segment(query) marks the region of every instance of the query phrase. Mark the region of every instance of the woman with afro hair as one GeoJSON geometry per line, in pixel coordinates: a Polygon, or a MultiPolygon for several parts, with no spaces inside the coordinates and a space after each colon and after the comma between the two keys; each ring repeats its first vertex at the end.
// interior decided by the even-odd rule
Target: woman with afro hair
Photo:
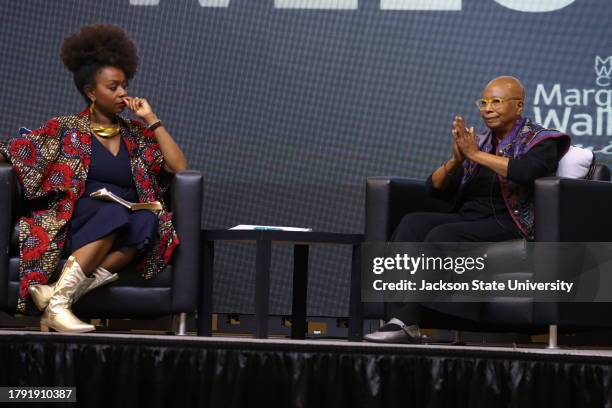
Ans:
{"type": "Polygon", "coordinates": [[[42,312],[41,329],[65,332],[86,332],[94,330],[94,326],[83,322],[72,313],[71,306],[80,296],[117,278],[116,272],[135,260],[144,278],[151,278],[164,269],[179,241],[163,200],[170,174],[186,169],[187,163],[181,150],[155,114],[146,99],[128,96],[127,85],[136,73],[138,58],[136,47],[121,28],[111,25],[102,24],[82,27],[79,32],[67,37],[62,44],[61,57],[68,70],[72,72],[75,85],[87,103],[87,108],[78,114],[50,119],[43,127],[11,139],[0,147],[3,158],[11,163],[22,186],[29,213],[19,219],[20,279],[18,310],[24,313],[31,308],[29,297],[42,312]],[[118,203],[95,199],[91,194],[102,187],[130,202],[160,202],[162,209],[155,212],[146,210],[131,211],[118,203]],[[69,255],[56,282],[49,284],[49,279],[59,267],[61,254],[69,255]],[[120,115],[126,107],[141,120],[126,119],[120,115]]]}

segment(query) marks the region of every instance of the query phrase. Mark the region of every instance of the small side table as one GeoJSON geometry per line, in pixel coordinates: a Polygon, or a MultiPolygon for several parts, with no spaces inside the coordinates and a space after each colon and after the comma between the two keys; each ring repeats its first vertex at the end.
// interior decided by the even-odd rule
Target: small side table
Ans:
{"type": "Polygon", "coordinates": [[[271,243],[281,243],[294,244],[293,292],[291,338],[304,339],[307,331],[306,316],[308,273],[308,260],[309,246],[313,244],[339,244],[352,245],[352,256],[350,298],[349,341],[361,341],[362,331],[361,286],[360,253],[363,234],[352,234],[321,232],[301,232],[274,230],[203,230],[203,276],[198,313],[198,336],[212,336],[212,307],[214,248],[214,241],[239,241],[254,242],[256,246],[255,307],[255,338],[268,338],[268,326],[270,283],[271,243]]]}

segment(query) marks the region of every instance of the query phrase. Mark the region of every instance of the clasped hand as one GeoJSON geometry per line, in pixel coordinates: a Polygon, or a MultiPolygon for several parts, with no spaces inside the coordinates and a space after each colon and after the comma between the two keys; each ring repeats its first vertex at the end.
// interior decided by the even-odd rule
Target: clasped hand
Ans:
{"type": "Polygon", "coordinates": [[[476,138],[474,127],[466,128],[464,119],[460,116],[456,116],[453,121],[452,133],[453,139],[453,158],[459,162],[463,162],[466,158],[469,159],[479,151],[476,138]]]}

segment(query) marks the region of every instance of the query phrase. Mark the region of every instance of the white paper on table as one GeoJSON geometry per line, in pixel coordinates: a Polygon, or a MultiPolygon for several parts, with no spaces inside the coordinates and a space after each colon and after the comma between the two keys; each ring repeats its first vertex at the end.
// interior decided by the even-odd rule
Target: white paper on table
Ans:
{"type": "Polygon", "coordinates": [[[283,226],[273,226],[255,225],[239,224],[229,229],[232,230],[275,230],[284,231],[307,232],[312,232],[312,228],[285,227],[283,226]]]}

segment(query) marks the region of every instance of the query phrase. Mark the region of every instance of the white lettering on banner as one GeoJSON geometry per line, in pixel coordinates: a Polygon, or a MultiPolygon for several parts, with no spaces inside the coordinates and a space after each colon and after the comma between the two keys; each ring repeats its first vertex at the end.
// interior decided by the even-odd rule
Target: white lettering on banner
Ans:
{"type": "Polygon", "coordinates": [[[540,0],[536,1],[532,0],[495,0],[495,2],[507,8],[518,11],[525,12],[549,12],[561,9],[573,3],[576,0],[540,0]]]}
{"type": "MultiPolygon", "coordinates": [[[[612,137],[612,89],[606,88],[595,89],[563,88],[561,84],[557,83],[548,88],[542,83],[536,85],[533,112],[535,121],[548,128],[554,128],[574,136],[605,136],[612,137]]],[[[595,60],[595,72],[598,76],[596,81],[601,87],[605,82],[600,79],[609,80],[612,75],[612,56],[605,58],[597,56],[595,60]]],[[[607,145],[596,150],[593,146],[581,146],[595,152],[608,155],[612,154],[611,148],[612,142],[607,145]]]]}
{"type": "MultiPolygon", "coordinates": [[[[275,0],[274,7],[278,9],[317,9],[340,10],[354,10],[358,8],[358,0],[275,0]]],[[[200,6],[208,8],[228,8],[231,0],[198,0],[200,6]]],[[[141,6],[159,6],[160,0],[130,0],[130,5],[141,6]]],[[[462,0],[456,0],[460,2],[462,0]]]]}
{"type": "MultiPolygon", "coordinates": [[[[448,11],[458,11],[462,10],[462,0],[380,0],[380,10],[415,10],[448,11]]],[[[277,9],[312,9],[335,10],[354,10],[358,9],[358,0],[274,0],[274,7],[277,9]]],[[[547,12],[559,10],[573,3],[576,0],[541,0],[537,1],[529,0],[493,0],[497,3],[504,7],[514,10],[524,12],[547,12]]],[[[231,0],[198,0],[201,7],[228,8],[231,0]]],[[[133,6],[158,6],[161,0],[129,0],[129,4],[133,6]]]]}
{"type": "MultiPolygon", "coordinates": [[[[214,7],[225,8],[229,7],[230,0],[198,0],[200,7],[214,7]]],[[[158,6],[161,0],[130,0],[130,5],[139,6],[158,6]]]]}
{"type": "Polygon", "coordinates": [[[277,9],[314,9],[337,10],[354,10],[358,9],[358,0],[274,0],[274,7],[277,9]]]}
{"type": "Polygon", "coordinates": [[[588,106],[594,102],[597,106],[612,107],[612,89],[582,89],[572,88],[566,89],[564,94],[560,84],[556,84],[547,92],[544,84],[538,84],[536,88],[534,99],[534,104],[537,105],[541,103],[548,105],[556,104],[558,106],[566,105],[567,106],[588,106]]]}
{"type": "Polygon", "coordinates": [[[201,7],[214,7],[225,8],[229,7],[230,0],[198,0],[201,7]]]}
{"type": "Polygon", "coordinates": [[[542,113],[540,107],[533,107],[534,115],[534,119],[536,123],[540,123],[543,126],[547,128],[553,128],[565,133],[566,132],[571,112],[571,108],[565,108],[562,122],[561,120],[560,120],[556,110],[552,109],[548,111],[546,117],[542,120],[542,113]]]}
{"type": "MultiPolygon", "coordinates": [[[[612,136],[612,107],[597,107],[594,115],[587,113],[574,113],[571,107],[565,107],[560,116],[557,110],[551,109],[544,114],[540,107],[533,107],[534,119],[537,123],[541,123],[544,127],[557,129],[562,132],[566,133],[568,132],[574,136],[612,136]]],[[[607,147],[605,154],[612,154],[607,147]]]]}
{"type": "Polygon", "coordinates": [[[596,108],[595,115],[587,113],[579,113],[573,112],[573,107],[565,107],[560,116],[557,110],[553,109],[549,109],[544,115],[540,107],[533,107],[535,123],[536,122],[547,128],[553,128],[565,133],[569,131],[573,136],[612,136],[612,107],[600,107],[596,108]],[[596,126],[593,130],[593,122],[596,126]]]}
{"type": "Polygon", "coordinates": [[[544,85],[542,84],[537,84],[534,100],[534,104],[539,105],[541,96],[544,100],[544,104],[548,105],[552,104],[553,97],[557,99],[556,105],[561,105],[561,89],[560,84],[555,84],[552,88],[551,94],[547,97],[544,85]]]}
{"type": "Polygon", "coordinates": [[[580,113],[574,115],[574,120],[571,127],[570,133],[575,136],[588,136],[593,134],[593,120],[590,114],[580,113]]]}
{"type": "Polygon", "coordinates": [[[460,11],[462,8],[462,0],[381,0],[380,5],[380,10],[435,10],[456,11],[460,11]]]}
{"type": "Polygon", "coordinates": [[[141,6],[155,6],[159,5],[160,1],[161,0],[130,0],[130,5],[141,6]]]}

